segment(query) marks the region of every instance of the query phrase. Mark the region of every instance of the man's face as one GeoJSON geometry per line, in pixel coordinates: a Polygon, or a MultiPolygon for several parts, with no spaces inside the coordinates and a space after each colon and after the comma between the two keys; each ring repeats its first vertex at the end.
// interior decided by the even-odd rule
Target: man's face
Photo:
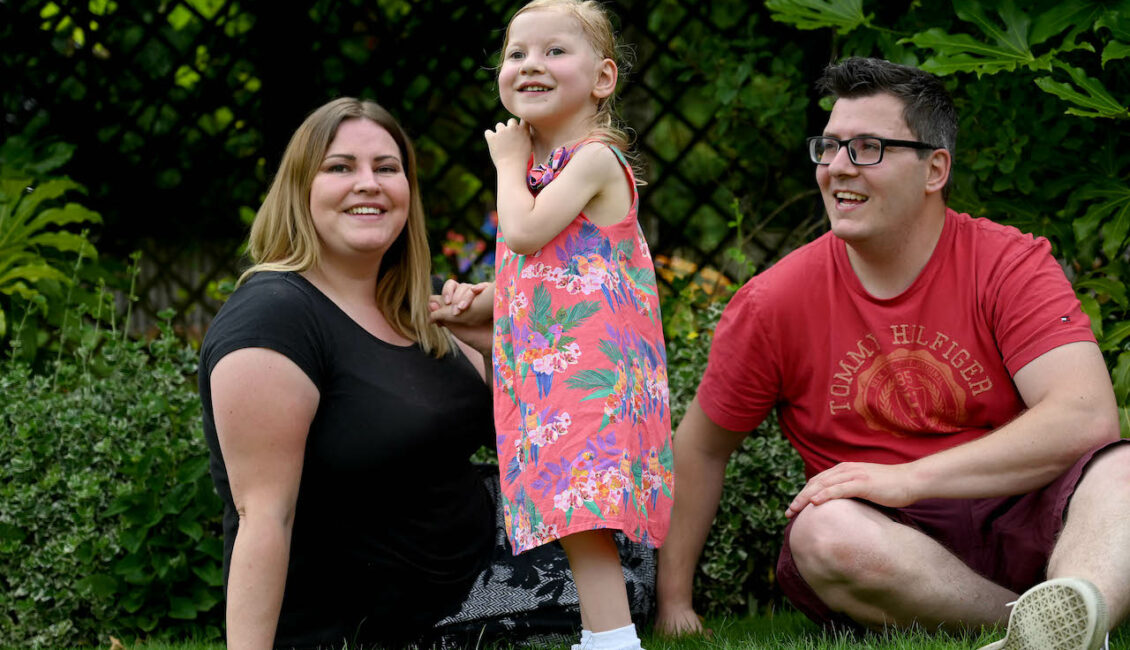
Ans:
{"type": "MultiPolygon", "coordinates": [[[[920,159],[915,149],[891,146],[886,148],[881,162],[871,166],[856,166],[851,161],[846,147],[842,147],[830,164],[816,166],[816,178],[823,197],[831,229],[836,236],[855,246],[881,246],[894,252],[920,222],[925,212],[926,186],[930,169],[929,159],[920,159]]],[[[917,140],[902,117],[903,101],[889,94],[884,93],[866,97],[837,99],[823,134],[843,140],[858,136],[870,136],[906,140],[917,140]]]]}

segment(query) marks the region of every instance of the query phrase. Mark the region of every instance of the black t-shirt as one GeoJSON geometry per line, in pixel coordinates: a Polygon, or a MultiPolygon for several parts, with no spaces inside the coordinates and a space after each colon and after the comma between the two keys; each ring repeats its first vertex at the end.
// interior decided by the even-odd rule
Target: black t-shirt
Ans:
{"type": "Polygon", "coordinates": [[[372,336],[298,273],[259,272],[233,294],[212,322],[202,345],[199,385],[203,406],[205,436],[211,452],[211,475],[224,504],[224,585],[239,524],[213,420],[209,374],[219,360],[232,351],[250,347],[270,348],[288,357],[310,377],[321,396],[309,433],[295,515],[288,573],[275,645],[286,647],[401,640],[395,635],[420,630],[457,607],[475,576],[488,560],[493,539],[493,506],[468,457],[482,445],[494,445],[490,391],[469,361],[458,351],[438,360],[415,345],[398,347],[372,336]]]}

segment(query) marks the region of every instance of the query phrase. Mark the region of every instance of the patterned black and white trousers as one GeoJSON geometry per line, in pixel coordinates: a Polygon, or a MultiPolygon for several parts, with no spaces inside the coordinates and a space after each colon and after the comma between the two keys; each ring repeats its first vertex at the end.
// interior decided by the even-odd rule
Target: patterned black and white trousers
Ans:
{"type": "MultiPolygon", "coordinates": [[[[459,611],[437,622],[430,643],[439,647],[475,647],[485,641],[504,641],[511,644],[538,644],[575,642],[580,630],[578,596],[565,553],[558,543],[547,544],[518,555],[513,555],[505,535],[501,505],[498,469],[492,465],[479,465],[479,470],[495,504],[496,516],[496,537],[491,562],[476,579],[459,611]]],[[[637,626],[641,626],[654,612],[656,566],[655,551],[616,532],[614,536],[618,544],[632,617],[637,626]]]]}

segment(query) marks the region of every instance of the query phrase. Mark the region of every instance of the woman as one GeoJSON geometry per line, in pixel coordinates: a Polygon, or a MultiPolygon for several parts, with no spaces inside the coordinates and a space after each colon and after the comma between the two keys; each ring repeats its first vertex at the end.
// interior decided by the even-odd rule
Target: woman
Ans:
{"type": "MultiPolygon", "coordinates": [[[[296,131],[251,230],[249,250],[254,263],[210,326],[201,350],[200,388],[213,479],[224,504],[227,640],[230,648],[384,646],[435,640],[444,630],[466,632],[482,626],[482,615],[511,627],[514,612],[526,608],[540,612],[529,620],[543,620],[545,598],[517,606],[499,602],[498,594],[551,593],[555,610],[577,601],[567,592],[564,554],[555,549],[517,570],[491,571],[490,561],[508,554],[496,551],[496,508],[469,456],[482,445],[493,446],[490,394],[483,375],[483,353],[455,340],[429,319],[430,259],[411,143],[391,115],[374,103],[344,97],[316,109],[296,131]],[[491,589],[503,574],[522,578],[518,588],[491,589]]],[[[437,307],[442,313],[468,301],[471,289],[449,283],[437,307]]],[[[453,330],[489,354],[490,326],[485,322],[478,335],[451,322],[453,330]]],[[[647,557],[640,568],[654,574],[647,557]]]]}

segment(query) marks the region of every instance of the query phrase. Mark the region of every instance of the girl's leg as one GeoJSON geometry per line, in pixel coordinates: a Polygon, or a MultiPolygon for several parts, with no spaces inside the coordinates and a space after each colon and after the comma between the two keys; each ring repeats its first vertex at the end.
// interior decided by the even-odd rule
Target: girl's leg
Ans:
{"type": "Polygon", "coordinates": [[[577,587],[584,628],[596,633],[624,627],[632,624],[629,604],[620,561],[619,550],[612,536],[612,531],[606,529],[580,532],[561,538],[560,542],[566,553],[577,587]]]}
{"type": "Polygon", "coordinates": [[[591,624],[588,617],[584,603],[579,599],[578,603],[580,611],[582,626],[579,643],[571,646],[571,650],[582,650],[587,647],[591,634],[591,624]]]}

